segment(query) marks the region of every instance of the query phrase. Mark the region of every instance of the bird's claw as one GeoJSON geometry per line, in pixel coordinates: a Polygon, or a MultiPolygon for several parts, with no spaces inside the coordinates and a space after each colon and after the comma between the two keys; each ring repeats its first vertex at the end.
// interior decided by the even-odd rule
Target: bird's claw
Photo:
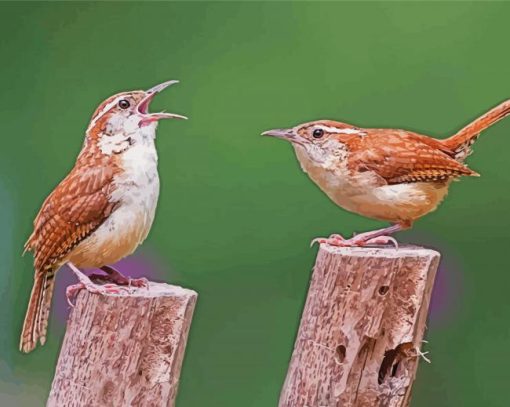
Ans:
{"type": "Polygon", "coordinates": [[[393,237],[389,236],[380,236],[378,237],[373,238],[366,240],[361,239],[358,241],[356,241],[356,237],[353,238],[348,241],[353,241],[355,247],[356,246],[381,246],[394,245],[397,250],[399,247],[398,241],[393,237]]]}
{"type": "Polygon", "coordinates": [[[79,283],[68,286],[66,289],[66,299],[70,307],[74,308],[75,304],[72,301],[73,298],[75,298],[78,292],[85,287],[83,283],[79,283]]]}
{"type": "Polygon", "coordinates": [[[332,234],[328,238],[320,237],[314,238],[311,242],[310,247],[311,247],[316,243],[320,244],[318,245],[324,244],[328,244],[334,246],[341,247],[345,247],[344,242],[348,241],[342,236],[338,234],[332,234]]]}
{"type": "Polygon", "coordinates": [[[141,277],[143,278],[136,278],[134,279],[130,278],[129,281],[128,286],[140,288],[146,287],[147,289],[149,286],[149,282],[147,278],[141,277]]]}

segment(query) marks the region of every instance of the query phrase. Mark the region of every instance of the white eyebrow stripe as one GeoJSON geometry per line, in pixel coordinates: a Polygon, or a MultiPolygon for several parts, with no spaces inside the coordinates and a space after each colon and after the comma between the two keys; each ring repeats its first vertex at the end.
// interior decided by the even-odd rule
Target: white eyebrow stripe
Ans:
{"type": "Polygon", "coordinates": [[[96,116],[91,122],[87,129],[87,131],[95,126],[95,125],[100,118],[114,106],[118,103],[119,99],[123,98],[123,96],[119,96],[116,98],[111,102],[104,106],[104,107],[96,116]]]}
{"type": "Polygon", "coordinates": [[[323,125],[316,125],[315,128],[321,129],[325,131],[325,132],[341,134],[358,134],[362,135],[366,133],[357,129],[351,128],[347,128],[341,129],[336,127],[332,127],[323,125]]]}

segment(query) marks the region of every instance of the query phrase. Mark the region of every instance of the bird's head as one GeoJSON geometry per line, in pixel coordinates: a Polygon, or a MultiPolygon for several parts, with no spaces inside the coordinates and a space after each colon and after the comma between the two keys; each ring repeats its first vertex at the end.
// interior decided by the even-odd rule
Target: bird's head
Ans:
{"type": "Polygon", "coordinates": [[[321,163],[328,161],[333,157],[340,157],[344,156],[345,148],[345,142],[352,137],[364,136],[364,130],[344,123],[328,120],[319,120],[300,124],[292,128],[282,129],[275,129],[266,131],[261,135],[276,137],[291,142],[298,151],[307,155],[309,159],[321,163]]]}
{"type": "Polygon", "coordinates": [[[103,153],[110,153],[125,149],[126,143],[131,145],[145,138],[154,139],[158,121],[164,119],[187,119],[187,117],[178,114],[162,112],[154,113],[149,113],[149,107],[153,97],[166,88],[179,82],[172,80],[155,86],[145,91],[139,90],[119,93],[110,97],[100,104],[92,116],[87,132],[86,140],[97,142],[103,153]]]}

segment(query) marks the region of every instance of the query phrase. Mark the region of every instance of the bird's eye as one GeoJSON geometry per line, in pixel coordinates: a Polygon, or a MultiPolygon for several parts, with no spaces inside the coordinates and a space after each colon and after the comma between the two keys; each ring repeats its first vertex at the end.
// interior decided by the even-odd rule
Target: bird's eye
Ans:
{"type": "Polygon", "coordinates": [[[118,102],[118,106],[122,109],[124,109],[124,110],[130,107],[130,104],[128,100],[123,99],[118,102]]]}
{"type": "Polygon", "coordinates": [[[314,130],[312,134],[314,138],[320,138],[324,135],[324,131],[322,129],[318,129],[318,128],[314,130]]]}

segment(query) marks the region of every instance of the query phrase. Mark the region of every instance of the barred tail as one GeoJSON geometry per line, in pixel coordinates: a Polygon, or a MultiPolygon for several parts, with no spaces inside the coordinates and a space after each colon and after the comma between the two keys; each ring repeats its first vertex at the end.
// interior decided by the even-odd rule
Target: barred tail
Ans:
{"type": "Polygon", "coordinates": [[[479,134],[486,129],[496,123],[510,114],[510,99],[503,102],[475,120],[463,128],[450,138],[443,140],[443,143],[451,150],[455,152],[455,158],[462,160],[471,152],[470,146],[475,142],[479,134]]]}
{"type": "Polygon", "coordinates": [[[54,279],[56,271],[51,269],[44,272],[35,272],[34,282],[23,326],[20,342],[20,351],[27,353],[33,350],[36,347],[38,340],[42,346],[45,342],[52,296],[54,288],[54,279]]]}

